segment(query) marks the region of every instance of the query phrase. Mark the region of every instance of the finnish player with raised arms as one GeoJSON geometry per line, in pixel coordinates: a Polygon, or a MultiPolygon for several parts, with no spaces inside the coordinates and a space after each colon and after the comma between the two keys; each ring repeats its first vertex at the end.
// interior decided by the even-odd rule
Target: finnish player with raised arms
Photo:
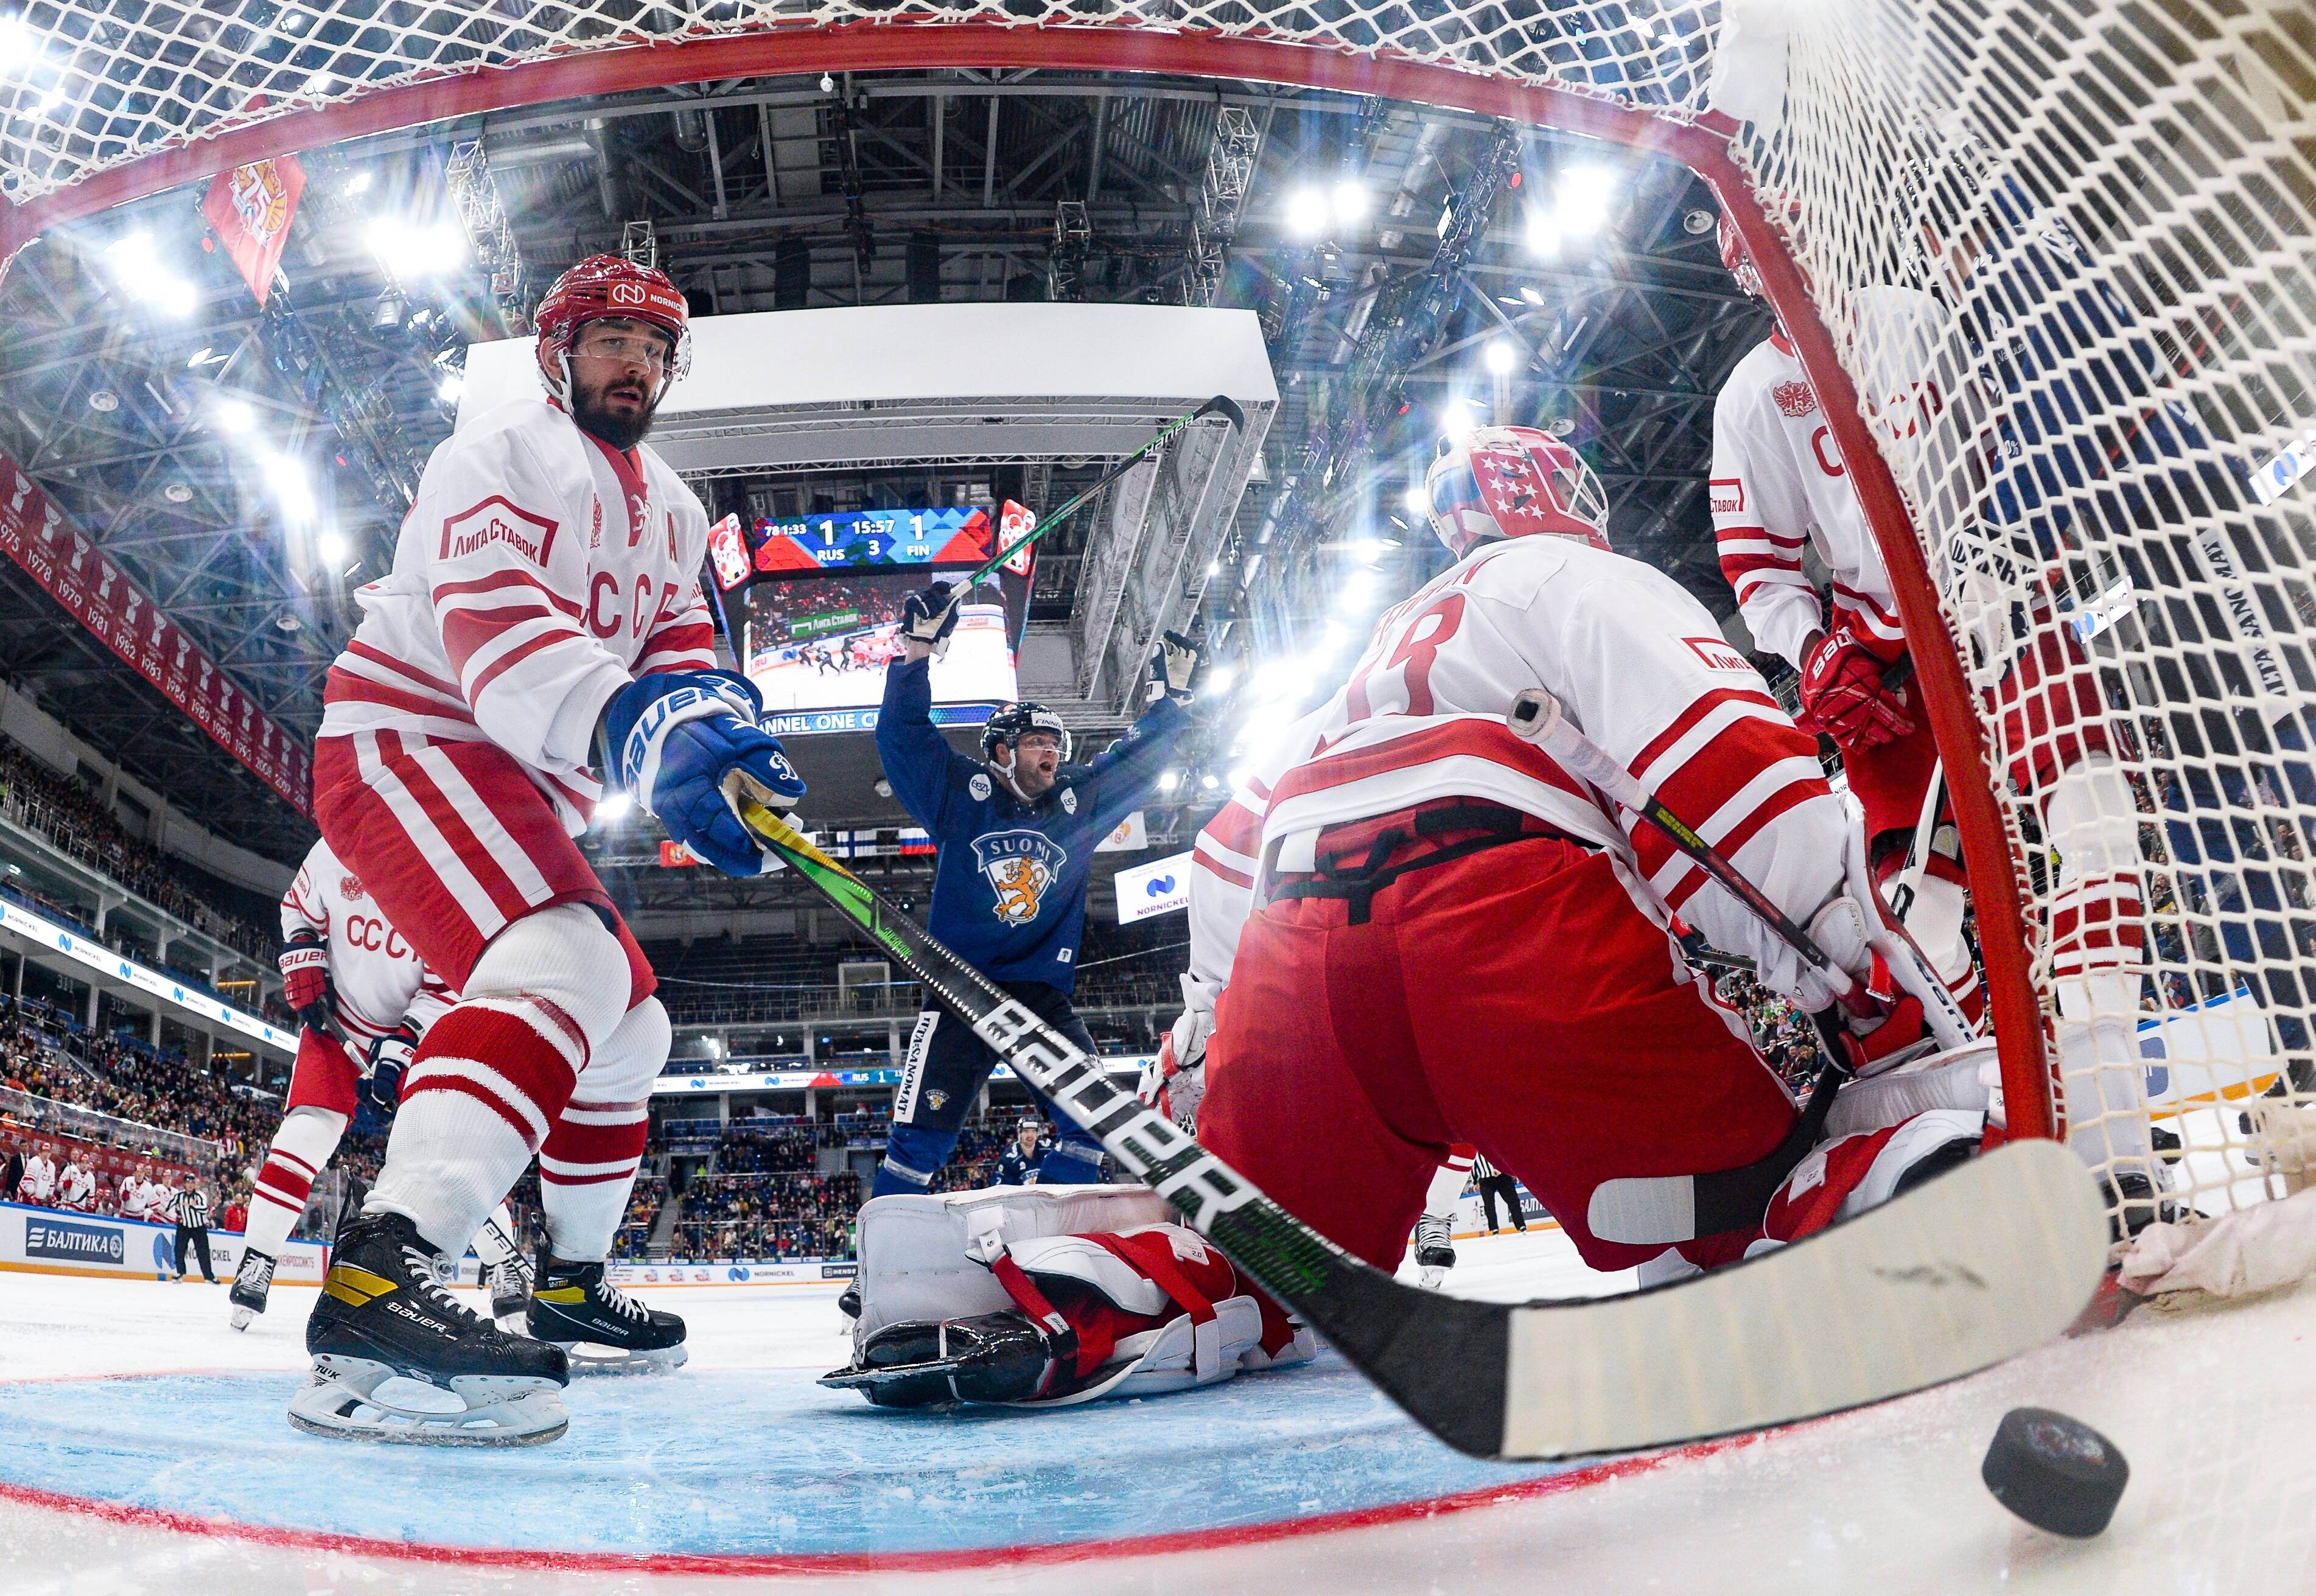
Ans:
{"type": "MultiPolygon", "coordinates": [[[[946,583],[904,602],[902,656],[889,666],[875,737],[883,769],[895,794],[939,848],[928,929],[940,941],[1091,1055],[1099,1049],[1071,1006],[1094,848],[1141,800],[1172,757],[1191,720],[1188,709],[1199,652],[1185,639],[1167,633],[1154,655],[1149,691],[1153,701],[1116,745],[1088,765],[1068,763],[1073,739],[1058,714],[1026,700],[1003,707],[983,727],[981,762],[953,752],[931,721],[931,661],[945,652],[958,615],[946,583]]],[[[957,1019],[930,1008],[918,1016],[895,1100],[892,1131],[870,1197],[924,1192],[954,1148],[964,1119],[998,1058],[957,1019]]],[[[1104,1154],[1092,1136],[1033,1091],[1058,1138],[1038,1169],[1041,1186],[1099,1181],[1104,1154]]]]}
{"type": "MultiPolygon", "coordinates": [[[[408,1062],[426,1030],[454,998],[370,899],[359,878],[345,869],[324,841],[316,843],[281,900],[283,995],[299,1021],[298,1043],[283,1116],[254,1182],[242,1253],[229,1294],[231,1328],[245,1331],[266,1308],[280,1255],[318,1179],[364,1099],[380,1119],[391,1119],[408,1062]]],[[[504,1324],[524,1314],[530,1295],[528,1270],[520,1256],[512,1214],[503,1201],[474,1237],[495,1317],[504,1324]]]]}
{"type": "Polygon", "coordinates": [[[316,756],[316,815],[329,847],[459,1000],[428,1029],[405,1074],[383,1169],[358,1219],[345,1226],[306,1334],[315,1372],[291,1404],[291,1422],[322,1433],[479,1446],[539,1443],[565,1431],[566,1342],[628,1366],[679,1360],[682,1322],[635,1302],[605,1279],[604,1260],[646,1144],[649,1086],[666,1059],[670,1028],[647,960],[575,843],[609,780],[660,818],[673,838],[728,875],[761,874],[768,864],[738,820],[731,793],[788,809],[804,791],[744,677],[717,668],[712,624],[699,583],[709,523],[699,499],[642,441],[690,353],[687,302],[665,274],[619,256],[592,255],[549,287],[534,317],[543,397],[513,400],[469,420],[430,458],[387,576],[360,590],[364,620],[330,672],[316,756]],[[437,1262],[470,1236],[537,1155],[545,1229],[527,1338],[506,1333],[459,1305],[436,1281],[437,1262]],[[379,1388],[398,1374],[459,1399],[458,1412],[397,1404],[379,1388]]]}
{"type": "MultiPolygon", "coordinates": [[[[1685,963],[1670,926],[1675,911],[1716,945],[1756,958],[1764,982],[1817,1013],[1836,1003],[1832,984],[1661,835],[1571,774],[1509,722],[1518,694],[1545,688],[1581,731],[1692,825],[1867,991],[1878,906],[1862,899],[1861,838],[1802,734],[1701,604],[1661,572],[1609,550],[1602,490],[1577,452],[1542,431],[1486,427],[1441,455],[1429,473],[1432,525],[1456,563],[1385,614],[1346,684],[1292,729],[1198,837],[1192,871],[1190,1006],[1165,1043],[1154,1094],[1208,1146],[1307,1223],[1376,1267],[1394,1267],[1450,1146],[1467,1142],[1535,1192],[1595,1270],[1636,1268],[1652,1284],[1809,1235],[1978,1151],[1987,1120],[1974,1068],[1938,1076],[1958,1103],[1913,1113],[1920,1094],[1850,1117],[1859,1134],[1813,1150],[1794,1146],[1798,1110],[1735,1015],[1685,963]],[[1762,1210],[1703,1227],[1710,1208],[1685,1208],[1697,1176],[1791,1168],[1762,1210]]],[[[1914,1065],[1926,1045],[1919,1001],[1868,998],[1831,1029],[1861,1075],[1914,1065]]]]}

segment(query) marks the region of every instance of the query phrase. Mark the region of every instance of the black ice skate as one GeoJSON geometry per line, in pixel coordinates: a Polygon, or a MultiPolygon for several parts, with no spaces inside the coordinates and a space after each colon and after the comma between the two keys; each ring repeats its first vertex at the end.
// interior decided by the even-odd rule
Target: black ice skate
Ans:
{"type": "Polygon", "coordinates": [[[646,1307],[608,1280],[603,1262],[573,1263],[556,1259],[549,1249],[542,1246],[528,1311],[529,1335],[563,1349],[576,1373],[637,1373],[672,1370],[688,1360],[684,1322],[677,1315],[646,1307]]]}
{"type": "Polygon", "coordinates": [[[838,1309],[848,1318],[858,1320],[861,1310],[861,1294],[859,1279],[855,1279],[848,1283],[837,1300],[838,1309]]]}
{"type": "Polygon", "coordinates": [[[1456,1260],[1448,1220],[1427,1214],[1420,1218],[1415,1232],[1415,1260],[1421,1271],[1421,1283],[1426,1289],[1437,1289],[1443,1283],[1448,1271],[1455,1266],[1456,1260]]]}
{"type": "Polygon", "coordinates": [[[314,1374],[290,1406],[292,1425],[312,1433],[363,1440],[441,1445],[511,1446],[543,1443],[564,1434],[569,1422],[558,1390],[568,1379],[567,1361],[561,1349],[503,1333],[459,1305],[437,1278],[438,1255],[405,1216],[364,1215],[341,1229],[337,1250],[306,1333],[314,1374]],[[432,1391],[391,1386],[396,1377],[432,1391]]]}
{"type": "Polygon", "coordinates": [[[483,1284],[490,1297],[492,1316],[500,1328],[511,1334],[527,1333],[527,1315],[533,1283],[530,1264],[519,1254],[512,1254],[483,1271],[483,1284]]]}
{"type": "Polygon", "coordinates": [[[253,1248],[245,1248],[227,1297],[231,1305],[230,1328],[244,1332],[255,1316],[265,1312],[276,1259],[253,1248]]]}

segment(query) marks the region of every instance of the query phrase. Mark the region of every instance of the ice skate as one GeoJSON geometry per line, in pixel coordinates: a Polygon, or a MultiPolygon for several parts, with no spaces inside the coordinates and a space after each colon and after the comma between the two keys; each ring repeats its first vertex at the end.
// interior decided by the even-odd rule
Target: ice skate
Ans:
{"type": "Polygon", "coordinates": [[[519,1254],[513,1254],[485,1269],[483,1284],[490,1297],[492,1316],[500,1329],[511,1334],[527,1334],[527,1316],[533,1282],[530,1263],[519,1254]]]}
{"type": "Polygon", "coordinates": [[[568,1379],[567,1360],[560,1349],[503,1333],[459,1304],[436,1276],[437,1255],[405,1216],[365,1215],[343,1227],[338,1249],[307,1330],[307,1345],[315,1360],[312,1377],[290,1404],[290,1423],[311,1433],[361,1440],[435,1445],[510,1446],[539,1444],[563,1435],[569,1422],[558,1390],[568,1379]]]}
{"type": "Polygon", "coordinates": [[[529,1299],[527,1329],[530,1336],[561,1348],[575,1371],[584,1373],[637,1373],[673,1370],[689,1360],[682,1318],[643,1306],[608,1280],[603,1262],[575,1263],[557,1260],[547,1248],[541,1248],[534,1291],[529,1299]]]}
{"type": "Polygon", "coordinates": [[[837,1300],[837,1307],[848,1319],[858,1320],[861,1310],[861,1295],[859,1279],[855,1279],[848,1283],[837,1300]]]}
{"type": "Polygon", "coordinates": [[[1416,1231],[1415,1258],[1421,1272],[1420,1282],[1425,1289],[1439,1289],[1443,1284],[1448,1271],[1455,1266],[1456,1260],[1448,1220],[1427,1214],[1419,1220],[1416,1231]]]}
{"type": "Polygon", "coordinates": [[[276,1259],[252,1247],[244,1250],[228,1295],[231,1305],[230,1327],[236,1331],[245,1331],[256,1316],[265,1311],[276,1259]]]}

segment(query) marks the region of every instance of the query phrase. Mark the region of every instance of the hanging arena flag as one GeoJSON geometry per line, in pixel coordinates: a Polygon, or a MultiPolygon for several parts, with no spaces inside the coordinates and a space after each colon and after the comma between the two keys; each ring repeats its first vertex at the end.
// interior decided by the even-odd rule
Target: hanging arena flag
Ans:
{"type": "Polygon", "coordinates": [[[202,212],[262,308],[266,302],[306,180],[296,158],[286,156],[224,172],[214,180],[203,201],[202,212]]]}

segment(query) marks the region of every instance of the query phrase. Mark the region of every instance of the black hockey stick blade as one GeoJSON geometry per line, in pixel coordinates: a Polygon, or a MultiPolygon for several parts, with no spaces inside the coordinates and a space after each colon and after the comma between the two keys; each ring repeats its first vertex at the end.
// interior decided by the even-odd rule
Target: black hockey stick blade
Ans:
{"type": "Polygon", "coordinates": [[[1226,395],[1217,394],[1204,403],[1193,414],[1193,420],[1212,415],[1224,416],[1234,431],[1244,432],[1246,418],[1242,407],[1226,395]]]}
{"type": "Polygon", "coordinates": [[[734,802],[749,830],[1000,1055],[1278,1299],[1304,1315],[1339,1351],[1422,1426],[1472,1456],[1508,1459],[1567,1458],[1669,1445],[1819,1415],[1954,1379],[2055,1338],[2080,1314],[2105,1271],[2105,1206],[2080,1162],[2054,1142],[2014,1143],[1813,1239],[1706,1276],[1635,1295],[1510,1306],[1456,1299],[1403,1284],[1354,1258],[1290,1215],[1171,1121],[1110,1082],[1096,1061],[982,976],[775,813],[737,790],[734,802]]]}

